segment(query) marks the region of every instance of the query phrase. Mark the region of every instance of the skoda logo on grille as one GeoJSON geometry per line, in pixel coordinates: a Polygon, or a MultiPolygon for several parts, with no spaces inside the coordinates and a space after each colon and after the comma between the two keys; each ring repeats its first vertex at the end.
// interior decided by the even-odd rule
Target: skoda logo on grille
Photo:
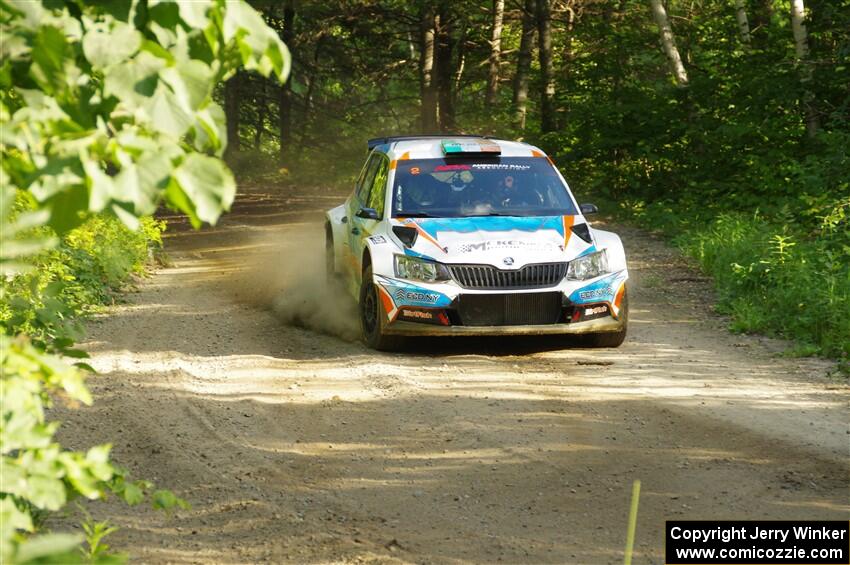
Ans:
{"type": "Polygon", "coordinates": [[[514,264],[514,259],[511,257],[505,257],[503,260],[503,262],[506,266],[510,266],[514,264]]]}

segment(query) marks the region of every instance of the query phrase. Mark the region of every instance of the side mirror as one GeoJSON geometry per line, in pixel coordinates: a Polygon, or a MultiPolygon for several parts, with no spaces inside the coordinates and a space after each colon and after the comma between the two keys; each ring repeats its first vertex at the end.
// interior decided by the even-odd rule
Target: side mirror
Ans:
{"type": "Polygon", "coordinates": [[[580,205],[580,210],[583,216],[597,214],[599,211],[597,206],[591,203],[584,203],[580,205]]]}
{"type": "Polygon", "coordinates": [[[356,216],[360,218],[374,220],[379,220],[380,216],[377,211],[373,208],[362,207],[356,212],[356,216]]]}

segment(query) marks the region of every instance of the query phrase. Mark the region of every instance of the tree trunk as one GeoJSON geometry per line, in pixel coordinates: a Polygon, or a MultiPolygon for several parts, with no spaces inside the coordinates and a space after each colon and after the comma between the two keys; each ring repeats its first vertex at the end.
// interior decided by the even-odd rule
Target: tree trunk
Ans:
{"type": "Polygon", "coordinates": [[[489,65],[488,81],[485,99],[485,106],[492,107],[495,102],[499,84],[501,49],[501,39],[503,23],[504,9],[504,0],[494,0],[493,5],[493,14],[491,34],[489,65]]]}
{"type": "Polygon", "coordinates": [[[551,19],[550,0],[537,0],[536,14],[539,45],[539,61],[541,69],[541,129],[544,133],[554,131],[556,126],[554,100],[555,90],[553,71],[551,29],[551,19]]]}
{"type": "Polygon", "coordinates": [[[564,74],[565,78],[568,78],[572,70],[574,56],[573,41],[573,34],[576,14],[574,10],[567,4],[566,11],[566,34],[564,40],[564,74]]]}
{"type": "Polygon", "coordinates": [[[514,77],[514,120],[518,129],[525,130],[525,118],[528,101],[528,74],[531,67],[531,56],[534,49],[534,12],[535,8],[534,0],[524,0],[522,11],[522,35],[519,41],[519,51],[516,62],[516,73],[514,77]]]}
{"type": "Polygon", "coordinates": [[[735,0],[736,12],[736,16],[741,40],[745,47],[749,48],[751,42],[749,22],[746,7],[745,0],[735,0]]]}
{"type": "Polygon", "coordinates": [[[819,122],[817,113],[814,106],[814,98],[810,88],[813,72],[809,57],[808,33],[805,24],[805,11],[804,0],[791,0],[791,12],[792,28],[795,44],[796,62],[799,68],[800,78],[803,88],[803,103],[807,133],[809,137],[814,137],[819,129],[819,122]]]}
{"type": "Polygon", "coordinates": [[[661,0],[650,0],[654,19],[659,28],[660,32],[662,45],[671,67],[672,73],[678,85],[684,87],[688,85],[688,76],[675,43],[673,32],[670,26],[667,14],[661,0]]]}
{"type": "Polygon", "coordinates": [[[420,59],[419,63],[420,77],[420,97],[421,101],[420,116],[422,133],[433,133],[437,131],[437,96],[434,78],[435,34],[435,15],[433,6],[423,2],[420,14],[420,59]]]}
{"type": "Polygon", "coordinates": [[[465,67],[466,57],[468,26],[466,21],[464,21],[461,30],[459,37],[456,42],[457,48],[457,63],[453,79],[453,100],[456,106],[458,102],[458,96],[461,90],[460,85],[465,67]]]}
{"type": "Polygon", "coordinates": [[[266,83],[264,79],[261,79],[260,95],[258,99],[257,110],[257,117],[255,126],[254,145],[255,150],[259,150],[262,142],[262,135],[265,130],[265,123],[267,111],[266,88],[266,83]]]}
{"type": "MultiPolygon", "coordinates": [[[[281,164],[286,162],[292,139],[292,92],[291,85],[293,72],[290,77],[279,89],[279,159],[281,164]]],[[[287,0],[284,4],[282,39],[292,53],[294,50],[294,27],[295,11],[291,0],[287,0]]]]}
{"type": "Polygon", "coordinates": [[[443,132],[453,131],[455,127],[455,116],[453,86],[453,63],[454,41],[452,34],[453,25],[449,2],[441,2],[439,8],[436,42],[435,50],[436,54],[435,61],[436,78],[438,97],[438,107],[439,129],[443,132]]]}
{"type": "Polygon", "coordinates": [[[240,100],[241,90],[240,85],[241,77],[238,71],[230,79],[226,81],[224,89],[224,108],[226,119],[226,125],[227,145],[225,153],[228,158],[238,154],[240,150],[239,128],[240,122],[240,100]]]}

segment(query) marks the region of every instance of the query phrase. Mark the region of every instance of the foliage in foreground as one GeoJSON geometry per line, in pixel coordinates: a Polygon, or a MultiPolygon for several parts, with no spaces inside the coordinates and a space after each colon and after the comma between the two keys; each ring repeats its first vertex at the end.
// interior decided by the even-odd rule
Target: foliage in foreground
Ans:
{"type": "MultiPolygon", "coordinates": [[[[89,4],[47,1],[0,1],[0,117],[0,276],[5,276],[0,338],[0,560],[4,563],[114,561],[101,540],[112,529],[103,522],[86,521],[88,550],[80,548],[81,536],[38,531],[43,520],[75,498],[98,499],[114,492],[130,504],[139,504],[153,485],[145,481],[132,481],[109,459],[109,445],[96,446],[83,453],[65,449],[54,440],[58,423],[46,420],[45,411],[55,401],[89,404],[92,400],[83,380],[88,366],[72,361],[86,354],[72,349],[78,316],[103,300],[143,263],[149,244],[158,240],[160,225],[144,218],[164,203],[187,214],[194,226],[214,222],[233,200],[236,183],[220,158],[226,145],[223,110],[212,100],[213,87],[241,67],[285,79],[290,59],[284,45],[247,3],[215,0],[174,3],[149,0],[89,4]]],[[[153,507],[167,508],[186,504],[168,491],[150,492],[153,507]]]]}

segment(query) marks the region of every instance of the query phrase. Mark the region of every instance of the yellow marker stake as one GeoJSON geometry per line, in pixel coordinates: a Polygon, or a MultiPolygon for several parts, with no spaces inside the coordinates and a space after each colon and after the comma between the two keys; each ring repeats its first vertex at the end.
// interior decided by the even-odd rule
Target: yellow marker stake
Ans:
{"type": "Polygon", "coordinates": [[[632,496],[628,527],[626,544],[624,561],[624,565],[631,565],[636,526],[641,480],[635,480],[633,484],[632,496]]]}

